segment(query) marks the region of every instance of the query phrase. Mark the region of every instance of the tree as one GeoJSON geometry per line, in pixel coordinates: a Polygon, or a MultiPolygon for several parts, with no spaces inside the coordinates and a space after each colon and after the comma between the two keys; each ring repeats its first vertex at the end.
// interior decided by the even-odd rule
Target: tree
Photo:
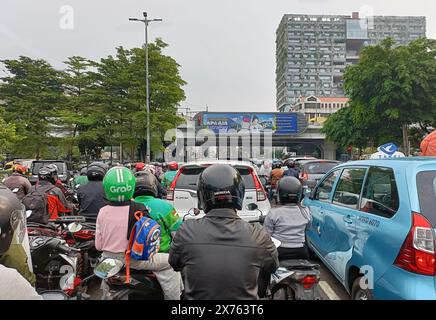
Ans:
{"type": "MultiPolygon", "coordinates": [[[[145,65],[145,51],[139,47],[128,50],[122,47],[118,47],[116,57],[108,56],[96,64],[97,72],[95,73],[97,80],[95,92],[106,116],[108,135],[112,140],[127,148],[130,152],[130,157],[134,160],[136,152],[146,138],[146,114],[145,65]]],[[[178,104],[186,98],[182,87],[185,83],[181,78],[179,72],[179,66],[173,58],[163,55],[162,50],[168,45],[158,38],[155,43],[149,44],[150,106],[150,129],[152,141],[152,151],[161,151],[161,142],[166,130],[173,128],[183,120],[176,113],[178,104]]],[[[141,158],[145,158],[143,153],[141,158]]]]}
{"type": "MultiPolygon", "coordinates": [[[[362,51],[359,63],[347,68],[344,76],[346,93],[355,107],[356,115],[369,113],[373,115],[373,119],[377,118],[388,121],[394,125],[395,130],[403,131],[403,146],[406,153],[408,153],[408,136],[407,131],[408,125],[422,121],[430,121],[435,118],[436,112],[436,40],[420,39],[412,42],[407,46],[394,46],[394,41],[389,37],[379,45],[365,47],[362,51]]],[[[358,117],[357,121],[364,121],[362,117],[358,117]]]]}
{"type": "Polygon", "coordinates": [[[6,68],[6,70],[11,74],[0,79],[4,82],[0,87],[0,98],[5,110],[5,120],[15,125],[19,135],[23,136],[20,151],[24,154],[26,150],[36,158],[40,158],[45,148],[50,144],[51,136],[56,124],[56,109],[62,104],[63,92],[61,77],[61,73],[57,71],[46,61],[41,59],[35,60],[28,57],[20,56],[18,60],[2,60],[6,68]]]}
{"type": "Polygon", "coordinates": [[[5,155],[8,155],[15,145],[16,144],[20,141],[21,137],[20,137],[16,134],[16,130],[15,125],[10,123],[6,123],[4,119],[0,116],[0,160],[4,160],[5,155]]]}
{"type": "MultiPolygon", "coordinates": [[[[97,128],[102,119],[100,107],[95,101],[95,97],[92,93],[92,89],[96,81],[95,75],[90,69],[96,64],[89,60],[79,56],[73,56],[64,62],[67,67],[62,76],[62,80],[64,88],[65,102],[59,112],[60,123],[64,125],[60,128],[64,132],[68,132],[68,136],[63,139],[67,146],[68,159],[71,160],[73,155],[73,150],[75,145],[85,145],[92,148],[90,144],[93,141],[91,132],[96,132],[93,129],[97,128]],[[87,142],[85,143],[80,143],[82,138],[87,142]]],[[[95,140],[101,141],[101,136],[95,140]]]]}

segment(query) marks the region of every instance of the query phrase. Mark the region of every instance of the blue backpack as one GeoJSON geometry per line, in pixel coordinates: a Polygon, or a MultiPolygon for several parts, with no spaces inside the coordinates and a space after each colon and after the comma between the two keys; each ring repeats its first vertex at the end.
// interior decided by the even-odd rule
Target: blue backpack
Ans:
{"type": "Polygon", "coordinates": [[[136,220],[130,233],[129,244],[125,254],[126,268],[126,283],[129,283],[130,279],[130,259],[145,261],[152,259],[154,255],[159,252],[160,244],[161,228],[159,224],[142,211],[134,211],[134,216],[136,220]]]}

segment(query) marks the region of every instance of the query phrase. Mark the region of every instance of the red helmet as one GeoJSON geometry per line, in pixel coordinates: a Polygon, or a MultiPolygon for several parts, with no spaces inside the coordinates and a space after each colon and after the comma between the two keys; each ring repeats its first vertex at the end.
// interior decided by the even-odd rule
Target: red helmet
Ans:
{"type": "Polygon", "coordinates": [[[16,172],[24,175],[27,171],[27,167],[23,166],[19,164],[15,164],[13,168],[13,172],[16,172]]]}
{"type": "Polygon", "coordinates": [[[139,163],[136,163],[135,167],[136,171],[142,171],[145,167],[145,163],[141,162],[137,162],[139,163]]]}
{"type": "Polygon", "coordinates": [[[169,163],[168,164],[168,169],[172,171],[178,170],[178,163],[176,162],[171,162],[169,163]]]}

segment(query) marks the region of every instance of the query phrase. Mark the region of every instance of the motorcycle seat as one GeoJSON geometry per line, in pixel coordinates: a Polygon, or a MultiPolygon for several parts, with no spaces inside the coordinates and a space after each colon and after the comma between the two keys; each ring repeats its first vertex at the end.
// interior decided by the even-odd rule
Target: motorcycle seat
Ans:
{"type": "Polygon", "coordinates": [[[304,270],[309,269],[319,269],[319,265],[304,259],[291,259],[289,260],[284,260],[280,261],[280,266],[285,268],[296,269],[304,270]]]}

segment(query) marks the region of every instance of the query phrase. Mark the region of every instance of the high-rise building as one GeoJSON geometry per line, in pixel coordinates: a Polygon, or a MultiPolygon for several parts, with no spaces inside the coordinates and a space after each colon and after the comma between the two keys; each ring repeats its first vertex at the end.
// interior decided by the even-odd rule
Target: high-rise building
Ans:
{"type": "Polygon", "coordinates": [[[276,49],[276,101],[277,109],[281,111],[287,111],[302,97],[314,96],[321,97],[344,97],[343,84],[343,74],[346,66],[358,62],[360,52],[363,46],[377,44],[388,37],[394,38],[397,44],[406,44],[411,41],[425,36],[425,17],[393,16],[377,16],[360,19],[358,13],[354,13],[350,16],[340,15],[313,15],[287,14],[283,17],[277,30],[276,49]]]}

